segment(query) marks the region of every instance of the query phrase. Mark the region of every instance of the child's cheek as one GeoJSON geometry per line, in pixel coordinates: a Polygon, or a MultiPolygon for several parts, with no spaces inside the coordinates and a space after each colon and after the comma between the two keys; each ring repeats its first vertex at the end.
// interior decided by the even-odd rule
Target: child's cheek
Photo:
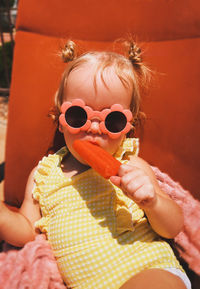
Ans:
{"type": "Polygon", "coordinates": [[[114,154],[116,153],[123,141],[125,137],[123,136],[119,137],[121,138],[115,139],[110,139],[109,137],[108,142],[107,148],[106,150],[113,155],[114,154]]]}

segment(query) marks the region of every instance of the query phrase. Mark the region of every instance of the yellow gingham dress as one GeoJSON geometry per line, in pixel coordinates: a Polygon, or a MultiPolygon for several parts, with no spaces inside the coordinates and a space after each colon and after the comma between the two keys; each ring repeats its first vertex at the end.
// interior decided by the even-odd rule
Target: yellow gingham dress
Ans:
{"type": "MultiPolygon", "coordinates": [[[[67,154],[67,150],[65,146],[55,154],[45,157],[39,163],[38,168],[35,174],[35,187],[33,193],[33,197],[39,202],[42,214],[42,218],[36,223],[36,227],[46,234],[56,257],[59,269],[65,283],[71,288],[86,289],[105,289],[118,288],[134,275],[142,270],[150,268],[166,268],[173,267],[182,269],[175,257],[171,248],[165,241],[161,240],[157,234],[152,230],[142,210],[131,200],[123,194],[121,190],[113,185],[110,181],[106,180],[99,175],[91,168],[84,172],[71,178],[66,178],[61,169],[62,158],[67,154]]],[[[134,155],[138,153],[138,139],[126,139],[115,155],[115,157],[124,162],[121,157],[125,158],[130,154],[134,155]]]]}

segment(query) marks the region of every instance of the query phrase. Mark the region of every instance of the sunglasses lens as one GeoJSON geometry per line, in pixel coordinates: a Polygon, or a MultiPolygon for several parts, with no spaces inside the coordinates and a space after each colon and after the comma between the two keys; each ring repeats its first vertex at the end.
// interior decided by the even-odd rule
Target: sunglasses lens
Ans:
{"type": "Polygon", "coordinates": [[[107,129],[108,130],[113,133],[117,133],[123,130],[125,127],[127,123],[127,121],[126,117],[122,112],[118,111],[114,111],[110,113],[109,113],[106,118],[105,121],[105,125],[107,129]]]}
{"type": "Polygon", "coordinates": [[[74,128],[79,128],[83,126],[86,123],[87,119],[87,114],[85,110],[82,107],[78,106],[71,106],[65,113],[65,119],[68,125],[74,128]]]}

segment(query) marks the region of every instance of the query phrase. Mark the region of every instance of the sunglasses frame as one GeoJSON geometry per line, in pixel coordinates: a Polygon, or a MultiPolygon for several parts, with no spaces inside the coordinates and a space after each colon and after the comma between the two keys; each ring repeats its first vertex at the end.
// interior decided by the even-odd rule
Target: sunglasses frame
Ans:
{"type": "Polygon", "coordinates": [[[123,134],[125,134],[129,132],[132,127],[131,123],[130,123],[133,118],[132,112],[128,109],[124,109],[122,105],[118,104],[114,104],[109,108],[111,109],[104,109],[101,111],[97,111],[93,110],[90,106],[85,105],[85,102],[81,99],[74,99],[72,102],[68,101],[64,102],[61,107],[61,113],[59,117],[59,121],[60,125],[66,127],[68,131],[72,134],[76,134],[80,132],[81,131],[86,131],[90,128],[92,119],[99,119],[100,121],[99,126],[102,133],[106,134],[111,138],[113,139],[118,138],[123,134]],[[67,123],[65,118],[65,114],[68,109],[74,106],[78,106],[84,109],[87,115],[87,119],[86,123],[82,126],[77,128],[71,126],[67,123]],[[107,129],[105,125],[105,120],[108,115],[112,112],[122,112],[125,116],[127,121],[126,125],[122,131],[118,132],[112,132],[107,129]]]}

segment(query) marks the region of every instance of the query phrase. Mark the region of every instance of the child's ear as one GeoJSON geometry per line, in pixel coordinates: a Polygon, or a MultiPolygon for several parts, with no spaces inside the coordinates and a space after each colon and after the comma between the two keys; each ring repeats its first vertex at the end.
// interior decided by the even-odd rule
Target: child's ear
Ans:
{"type": "Polygon", "coordinates": [[[62,134],[63,132],[63,127],[60,123],[59,125],[59,130],[62,134]]]}

